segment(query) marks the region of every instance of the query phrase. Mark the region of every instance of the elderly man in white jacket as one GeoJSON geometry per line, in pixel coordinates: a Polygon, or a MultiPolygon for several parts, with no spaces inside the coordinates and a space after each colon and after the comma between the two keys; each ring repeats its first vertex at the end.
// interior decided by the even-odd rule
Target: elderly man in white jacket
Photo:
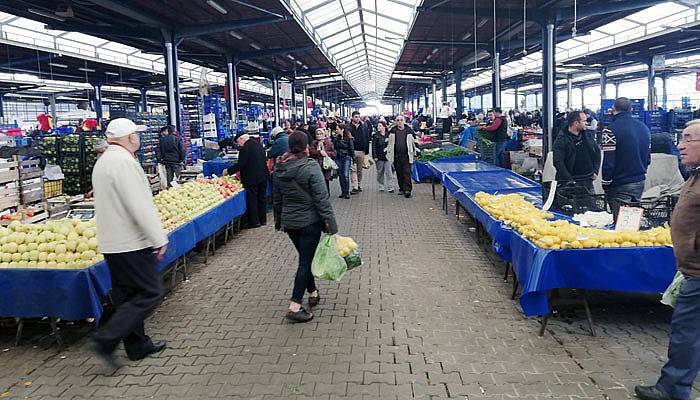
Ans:
{"type": "Polygon", "coordinates": [[[412,186],[412,166],[417,149],[415,134],[411,127],[405,124],[405,119],[403,115],[396,116],[396,126],[390,129],[388,143],[385,150],[387,154],[387,160],[393,163],[396,172],[399,189],[399,195],[403,195],[407,198],[411,198],[412,186]]]}
{"type": "Polygon", "coordinates": [[[95,200],[95,210],[98,242],[109,268],[112,282],[112,296],[116,309],[109,321],[98,330],[93,338],[92,346],[97,355],[110,366],[115,368],[119,366],[114,357],[114,349],[123,340],[127,356],[132,360],[138,360],[165,348],[165,342],[153,341],[145,334],[144,321],[161,301],[163,294],[162,280],[158,268],[158,262],[164,254],[168,242],[152,198],[151,189],[141,166],[134,154],[140,147],[139,133],[145,130],[146,126],[139,126],[127,119],[122,118],[111,121],[105,132],[109,146],[95,164],[92,175],[95,200]]]}

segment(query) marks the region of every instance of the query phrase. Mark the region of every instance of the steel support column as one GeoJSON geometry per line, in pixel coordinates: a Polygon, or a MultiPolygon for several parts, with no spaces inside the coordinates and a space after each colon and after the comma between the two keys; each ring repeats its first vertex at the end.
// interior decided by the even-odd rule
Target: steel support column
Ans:
{"type": "Polygon", "coordinates": [[[54,94],[50,94],[49,97],[49,110],[54,126],[58,126],[57,123],[56,101],[56,95],[54,94]]]}
{"type": "Polygon", "coordinates": [[[426,87],[424,91],[424,99],[425,103],[424,114],[426,115],[428,114],[429,104],[429,87],[426,87]]]}
{"type": "Polygon", "coordinates": [[[494,52],[492,63],[492,103],[493,107],[501,107],[501,92],[500,69],[500,52],[494,52]]]}
{"type": "Polygon", "coordinates": [[[140,108],[142,113],[144,113],[148,112],[147,109],[147,90],[145,87],[141,87],[140,90],[140,108]]]}
{"type": "Polygon", "coordinates": [[[273,99],[274,125],[275,127],[280,125],[280,112],[279,114],[280,108],[279,87],[279,83],[277,75],[273,73],[272,77],[273,99]]]}
{"type": "Polygon", "coordinates": [[[581,92],[581,110],[586,109],[585,100],[584,86],[580,88],[581,92]]]}
{"type": "Polygon", "coordinates": [[[668,76],[665,72],[662,76],[662,107],[665,111],[666,110],[668,109],[668,99],[667,84],[668,76]]]}
{"type": "Polygon", "coordinates": [[[236,64],[231,57],[227,57],[227,90],[229,102],[228,107],[230,118],[230,129],[237,128],[238,114],[237,81],[237,71],[236,64]]]}
{"type": "Polygon", "coordinates": [[[515,87],[514,95],[515,97],[515,107],[513,107],[517,110],[519,110],[519,88],[517,87],[515,87]]]}
{"type": "Polygon", "coordinates": [[[554,114],[556,109],[555,68],[555,50],[554,46],[555,40],[555,28],[554,23],[549,22],[543,27],[542,54],[543,55],[542,64],[543,112],[543,132],[544,136],[543,145],[543,153],[545,157],[552,148],[553,140],[554,114]]]}
{"type": "Polygon", "coordinates": [[[98,126],[101,126],[103,117],[102,105],[101,86],[98,84],[93,85],[94,96],[93,107],[96,114],[96,118],[98,122],[98,126]]]}
{"type": "MultiPolygon", "coordinates": [[[[606,88],[607,86],[607,71],[608,73],[607,67],[602,67],[600,73],[600,94],[601,100],[603,100],[607,98],[606,88]]],[[[617,93],[616,96],[617,98],[617,93]]]]}
{"type": "Polygon", "coordinates": [[[437,100],[437,85],[436,81],[433,81],[432,86],[432,103],[433,101],[432,110],[432,115],[434,123],[436,123],[437,113],[438,115],[437,100]]]}
{"type": "Polygon", "coordinates": [[[296,86],[293,80],[291,83],[291,95],[290,104],[289,102],[291,120],[295,122],[297,118],[296,99],[296,86]]]}
{"type": "Polygon", "coordinates": [[[647,110],[652,110],[656,108],[655,103],[656,103],[655,94],[655,69],[652,61],[648,62],[647,79],[647,87],[648,91],[647,100],[647,110]]]}
{"type": "Polygon", "coordinates": [[[567,101],[567,108],[571,110],[573,107],[572,100],[573,102],[573,92],[572,94],[573,86],[572,74],[568,74],[566,78],[567,101]]]}
{"type": "Polygon", "coordinates": [[[307,91],[306,86],[302,86],[302,95],[303,99],[302,110],[302,114],[304,121],[304,122],[308,122],[308,118],[307,97],[307,91]]]}
{"type": "Polygon", "coordinates": [[[1,121],[4,117],[4,93],[0,93],[0,119],[1,121]]]}
{"type": "Polygon", "coordinates": [[[447,81],[448,79],[446,73],[443,77],[442,82],[442,102],[447,102],[447,81]]]}
{"type": "Polygon", "coordinates": [[[177,44],[171,33],[166,33],[164,36],[164,48],[166,65],[167,85],[166,90],[169,124],[175,126],[178,131],[180,131],[180,107],[179,86],[178,69],[177,48],[177,44]]]}
{"type": "Polygon", "coordinates": [[[464,112],[464,93],[462,90],[462,76],[463,70],[461,66],[454,69],[454,75],[456,90],[456,113],[455,118],[458,122],[460,120],[462,115],[464,112]]]}

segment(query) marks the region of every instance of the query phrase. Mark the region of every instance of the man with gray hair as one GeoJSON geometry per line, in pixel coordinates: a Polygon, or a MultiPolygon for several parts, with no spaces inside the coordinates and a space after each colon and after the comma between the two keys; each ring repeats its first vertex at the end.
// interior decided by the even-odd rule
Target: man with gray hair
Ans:
{"type": "Polygon", "coordinates": [[[661,376],[655,386],[639,386],[635,388],[636,396],[644,400],[687,400],[691,398],[692,385],[700,370],[700,119],[689,122],[682,134],[682,139],[678,146],[682,163],[691,169],[691,176],[683,187],[672,218],[671,231],[674,253],[678,271],[684,275],[683,285],[678,295],[672,318],[670,340],[668,352],[668,361],[661,371],[661,376]]]}
{"type": "Polygon", "coordinates": [[[621,97],[614,102],[612,123],[603,132],[603,140],[602,147],[604,154],[602,172],[602,178],[607,200],[609,204],[615,221],[621,204],[639,202],[643,192],[647,169],[651,161],[650,151],[651,143],[650,129],[642,122],[632,117],[632,105],[629,99],[621,97]]]}
{"type": "Polygon", "coordinates": [[[267,166],[265,150],[258,140],[253,139],[247,134],[242,134],[237,139],[237,143],[239,150],[238,162],[224,171],[224,175],[233,175],[240,171],[240,180],[245,190],[246,202],[246,228],[257,228],[262,225],[266,225],[266,217],[267,211],[265,202],[266,198],[267,181],[269,173],[267,166]]]}
{"type": "Polygon", "coordinates": [[[168,242],[152,198],[151,189],[143,170],[134,154],[140,147],[140,133],[146,130],[145,126],[136,124],[125,118],[111,120],[105,132],[109,146],[95,164],[92,175],[95,200],[94,204],[99,251],[103,253],[109,269],[112,283],[112,298],[116,309],[110,319],[93,336],[92,347],[96,354],[111,367],[117,368],[118,364],[113,355],[116,346],[123,340],[127,355],[132,360],[139,360],[166,347],[164,342],[153,341],[145,334],[144,321],[161,301],[163,294],[162,278],[158,269],[158,261],[163,257],[168,242]]]}

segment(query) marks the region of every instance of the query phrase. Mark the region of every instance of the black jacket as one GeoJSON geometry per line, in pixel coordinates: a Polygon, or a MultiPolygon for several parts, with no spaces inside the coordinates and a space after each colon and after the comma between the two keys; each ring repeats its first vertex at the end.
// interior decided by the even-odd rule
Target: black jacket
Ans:
{"type": "Polygon", "coordinates": [[[336,158],[340,160],[347,157],[353,158],[355,149],[353,140],[348,140],[341,138],[340,139],[337,135],[333,137],[333,144],[336,151],[336,158]]]}
{"type": "Polygon", "coordinates": [[[603,144],[604,158],[602,175],[604,185],[617,186],[630,183],[641,182],[645,180],[648,167],[651,161],[650,151],[651,143],[651,136],[649,128],[642,122],[632,117],[631,112],[621,112],[612,117],[612,122],[603,133],[603,144]]]}
{"type": "Polygon", "coordinates": [[[186,154],[183,142],[180,138],[173,134],[168,134],[159,138],[158,151],[157,157],[160,163],[167,164],[180,164],[184,162],[186,158],[186,154]]]}
{"type": "Polygon", "coordinates": [[[244,187],[247,187],[264,183],[268,177],[268,173],[265,150],[257,140],[249,139],[240,150],[238,159],[236,164],[228,168],[228,173],[232,175],[240,171],[241,173],[241,181],[244,187]]]}
{"type": "Polygon", "coordinates": [[[389,138],[389,134],[387,131],[386,135],[382,135],[377,131],[372,137],[372,152],[373,158],[382,161],[387,161],[386,153],[385,150],[387,146],[389,138]]]}
{"type": "Polygon", "coordinates": [[[556,178],[558,182],[565,183],[574,180],[586,179],[590,178],[592,174],[597,174],[599,170],[601,162],[601,156],[600,149],[593,136],[588,130],[580,133],[580,142],[569,132],[568,128],[561,131],[555,140],[553,147],[553,162],[557,171],[556,178]],[[579,146],[583,146],[588,153],[592,163],[590,170],[591,174],[587,174],[587,176],[575,176],[573,169],[576,163],[577,145],[577,141],[579,146]]]}
{"type": "Polygon", "coordinates": [[[370,135],[368,131],[365,123],[361,122],[357,127],[350,122],[347,126],[348,130],[350,131],[354,139],[354,149],[357,151],[362,151],[366,153],[364,154],[369,154],[369,149],[370,135]]]}
{"type": "Polygon", "coordinates": [[[299,229],[321,221],[325,226],[324,230],[331,234],[337,233],[338,229],[323,174],[318,162],[310,158],[293,159],[285,162],[283,157],[275,166],[273,177],[273,199],[275,226],[278,229],[290,230],[299,229]]]}

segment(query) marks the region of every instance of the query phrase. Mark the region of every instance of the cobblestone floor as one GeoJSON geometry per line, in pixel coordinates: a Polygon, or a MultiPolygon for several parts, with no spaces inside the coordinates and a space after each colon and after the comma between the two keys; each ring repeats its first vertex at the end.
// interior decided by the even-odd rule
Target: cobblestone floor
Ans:
{"type": "Polygon", "coordinates": [[[503,268],[488,251],[478,245],[467,221],[440,212],[440,200],[432,201],[429,185],[417,185],[413,200],[375,191],[374,183],[365,182],[365,192],[348,200],[333,199],[342,233],[353,236],[362,246],[365,265],[347,275],[341,283],[321,283],[322,300],[311,323],[295,325],[286,323],[284,317],[297,257],[288,238],[269,227],[243,232],[216,252],[207,265],[199,263],[188,280],[173,290],[146,326],[151,336],[168,341],[169,348],[157,356],[132,363],[111,374],[87,351],[82,326],[63,326],[70,344],[60,353],[45,334],[46,327],[34,327],[34,334],[19,347],[12,346],[12,328],[0,328],[0,371],[0,398],[158,398],[335,399],[339,398],[392,399],[427,398],[494,399],[628,399],[634,384],[654,382],[665,356],[670,314],[655,298],[596,294],[592,306],[599,337],[589,336],[583,312],[577,308],[551,321],[545,338],[537,338],[538,320],[523,318],[516,301],[510,301],[510,283],[503,283],[503,268]]]}

